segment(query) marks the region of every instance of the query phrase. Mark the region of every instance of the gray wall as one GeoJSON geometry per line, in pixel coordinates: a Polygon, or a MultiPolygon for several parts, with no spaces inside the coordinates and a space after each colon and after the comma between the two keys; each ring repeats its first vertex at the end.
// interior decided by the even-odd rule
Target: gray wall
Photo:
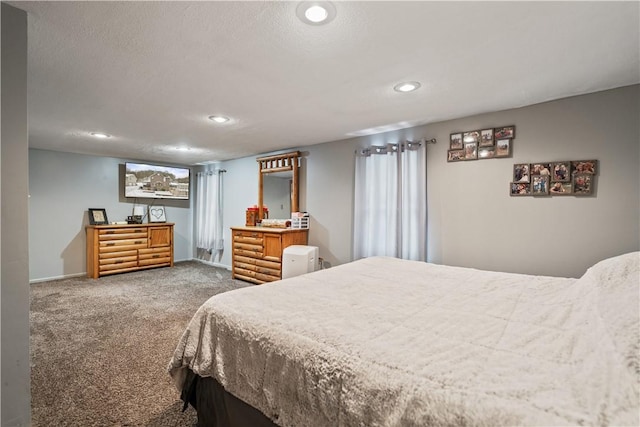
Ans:
{"type": "MultiPolygon", "coordinates": [[[[124,199],[122,192],[122,180],[125,160],[113,158],[31,149],[29,153],[29,189],[30,195],[29,218],[30,280],[35,281],[86,273],[86,242],[85,227],[88,223],[87,208],[105,208],[109,221],[122,221],[132,214],[133,204],[131,199],[124,199]]],[[[193,236],[192,195],[191,201],[156,200],[155,205],[165,205],[167,221],[175,223],[174,232],[174,257],[176,261],[192,259],[193,236]]],[[[148,206],[150,201],[138,199],[138,205],[148,206]]]]}
{"type": "MultiPolygon", "coordinates": [[[[298,148],[303,155],[300,177],[300,209],[311,213],[310,245],[319,246],[321,255],[330,266],[350,262],[352,254],[354,151],[369,144],[392,142],[402,139],[437,138],[438,143],[427,147],[428,207],[428,260],[436,263],[524,273],[578,277],[597,260],[638,249],[640,245],[639,153],[640,139],[637,122],[639,90],[637,85],[525,107],[443,122],[382,134],[298,148]],[[581,159],[599,159],[596,197],[513,198],[508,191],[514,163],[523,163],[581,159]],[[513,144],[513,158],[446,163],[446,154],[450,132],[516,124],[516,138],[513,144]]],[[[118,167],[123,160],[38,150],[30,150],[30,225],[31,279],[35,280],[85,272],[84,228],[87,207],[106,207],[110,220],[124,219],[133,206],[119,198],[118,167]],[[56,219],[56,227],[49,227],[52,217],[56,219]]],[[[245,225],[245,209],[257,202],[257,163],[254,156],[220,163],[217,167],[226,169],[223,179],[225,249],[221,258],[212,261],[230,267],[230,226],[245,225]]],[[[192,258],[195,253],[192,222],[193,209],[167,207],[168,220],[176,223],[176,260],[192,258]]]]}
{"type": "Polygon", "coordinates": [[[29,304],[28,263],[28,132],[27,109],[27,16],[25,12],[2,3],[1,8],[1,133],[2,137],[0,149],[1,165],[0,173],[1,193],[0,253],[1,265],[0,307],[1,329],[1,396],[0,425],[10,427],[30,424],[29,304]]]}
{"type": "MultiPolygon", "coordinates": [[[[300,209],[311,213],[310,245],[319,246],[321,257],[334,265],[351,261],[353,214],[354,151],[360,147],[404,139],[437,138],[437,144],[428,146],[427,164],[428,198],[428,258],[430,262],[512,272],[559,276],[580,277],[591,264],[605,258],[640,249],[640,138],[638,125],[640,86],[636,85],[531,106],[437,123],[393,132],[299,148],[304,157],[301,172],[300,209]],[[514,163],[525,163],[595,159],[600,162],[595,197],[509,197],[509,187],[514,163]],[[446,163],[449,133],[515,124],[516,130],[512,158],[446,163]]],[[[220,264],[230,266],[229,226],[244,225],[245,208],[257,202],[257,166],[254,156],[226,162],[224,194],[225,250],[220,264]]]]}

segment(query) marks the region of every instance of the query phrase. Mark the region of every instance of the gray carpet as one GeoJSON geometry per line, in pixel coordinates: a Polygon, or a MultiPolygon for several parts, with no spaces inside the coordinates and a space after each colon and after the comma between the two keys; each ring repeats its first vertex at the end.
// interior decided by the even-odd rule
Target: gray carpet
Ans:
{"type": "Polygon", "coordinates": [[[197,262],[182,262],[171,268],[162,268],[104,277],[99,279],[76,278],[31,284],[31,358],[32,426],[193,426],[196,422],[196,413],[191,407],[183,414],[179,393],[172,384],[166,368],[181,334],[198,307],[212,295],[251,285],[230,278],[230,272],[197,262]]]}

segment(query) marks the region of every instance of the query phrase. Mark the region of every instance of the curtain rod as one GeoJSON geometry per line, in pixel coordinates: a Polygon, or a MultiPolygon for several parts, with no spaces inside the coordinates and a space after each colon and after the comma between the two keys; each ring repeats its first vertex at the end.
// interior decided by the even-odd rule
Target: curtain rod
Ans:
{"type": "Polygon", "coordinates": [[[365,155],[365,156],[370,154],[372,148],[381,148],[389,146],[393,146],[405,144],[410,145],[417,144],[418,146],[422,146],[422,144],[436,144],[437,142],[436,138],[427,139],[423,138],[418,141],[413,141],[407,140],[395,143],[389,143],[377,146],[373,145],[369,147],[355,150],[355,153],[359,155],[365,155]]]}

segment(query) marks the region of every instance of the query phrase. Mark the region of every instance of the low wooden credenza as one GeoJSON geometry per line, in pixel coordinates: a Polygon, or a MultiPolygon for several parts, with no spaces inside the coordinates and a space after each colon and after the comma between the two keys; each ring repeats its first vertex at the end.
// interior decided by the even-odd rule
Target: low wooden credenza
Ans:
{"type": "Polygon", "coordinates": [[[87,276],[93,278],[97,278],[104,275],[127,272],[143,269],[166,266],[173,266],[174,247],[173,242],[173,223],[153,223],[149,224],[101,225],[91,225],[86,227],[87,247],[87,276]]]}
{"type": "Polygon", "coordinates": [[[259,284],[280,280],[282,275],[282,255],[285,248],[292,245],[307,245],[308,239],[308,229],[284,229],[261,227],[232,227],[232,278],[239,279],[259,284]]]}

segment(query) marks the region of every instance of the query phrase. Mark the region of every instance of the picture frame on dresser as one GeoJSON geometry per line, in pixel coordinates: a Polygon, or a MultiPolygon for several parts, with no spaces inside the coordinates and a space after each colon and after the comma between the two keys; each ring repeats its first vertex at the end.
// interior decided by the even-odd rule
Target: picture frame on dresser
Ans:
{"type": "Polygon", "coordinates": [[[109,224],[106,212],[106,209],[102,208],[88,208],[89,223],[92,225],[104,225],[109,224]]]}
{"type": "Polygon", "coordinates": [[[149,223],[163,223],[167,221],[166,217],[165,206],[149,206],[148,211],[148,219],[149,223]]]}

